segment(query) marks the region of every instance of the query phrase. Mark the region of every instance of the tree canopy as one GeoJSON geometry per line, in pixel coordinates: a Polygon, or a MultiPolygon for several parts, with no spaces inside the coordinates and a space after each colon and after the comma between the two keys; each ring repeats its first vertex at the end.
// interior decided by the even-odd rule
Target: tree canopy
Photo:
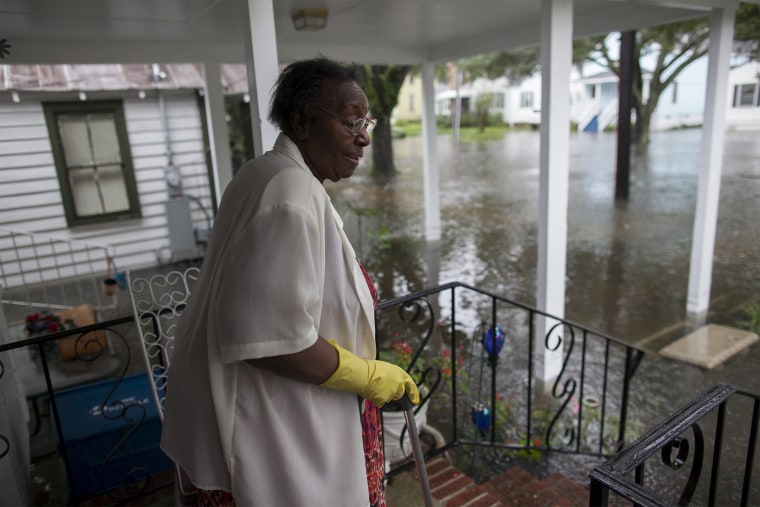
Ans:
{"type": "MultiPolygon", "coordinates": [[[[664,90],[693,62],[706,54],[709,40],[709,25],[707,17],[675,23],[643,28],[637,32],[634,53],[633,109],[636,113],[636,125],[633,141],[645,144],[649,141],[649,124],[660,97],[664,90]],[[645,74],[649,82],[649,93],[645,97],[643,83],[645,74]],[[653,61],[652,68],[642,67],[645,61],[653,61]]],[[[539,47],[532,47],[518,50],[481,55],[461,60],[459,64],[470,78],[485,77],[492,79],[505,75],[513,84],[534,73],[539,67],[539,47]]],[[[620,76],[620,62],[617,50],[617,35],[611,34],[575,40],[573,50],[573,63],[580,69],[585,62],[592,62],[620,76]]],[[[735,29],[735,54],[750,59],[760,58],[760,6],[748,3],[740,3],[736,16],[735,29]]]]}
{"type": "Polygon", "coordinates": [[[737,13],[737,22],[735,28],[734,40],[737,46],[736,49],[738,53],[745,55],[752,60],[756,60],[760,59],[760,5],[747,3],[741,3],[737,13]]]}

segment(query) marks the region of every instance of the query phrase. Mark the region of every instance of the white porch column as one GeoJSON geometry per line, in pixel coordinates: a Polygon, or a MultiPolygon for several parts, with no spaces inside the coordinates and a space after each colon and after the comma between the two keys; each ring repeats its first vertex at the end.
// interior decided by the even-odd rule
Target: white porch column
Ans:
{"type": "MultiPolygon", "coordinates": [[[[568,84],[572,59],[572,30],[573,0],[542,0],[541,41],[542,94],[540,138],[539,217],[538,233],[537,308],[563,319],[565,294],[568,189],[569,171],[569,135],[570,125],[569,112],[570,94],[568,84]]],[[[544,366],[542,379],[548,384],[559,374],[562,362],[562,345],[552,352],[545,348],[546,333],[552,330],[557,321],[546,318],[538,318],[536,329],[536,351],[544,351],[544,366]]],[[[551,331],[550,346],[556,346],[563,336],[561,326],[551,331]]]]}
{"type": "Polygon", "coordinates": [[[433,62],[423,62],[421,67],[423,98],[422,132],[424,137],[423,142],[423,165],[425,216],[425,233],[427,241],[434,241],[440,239],[441,228],[440,221],[439,174],[437,159],[437,149],[436,145],[437,131],[435,113],[434,68],[433,62]]]}
{"type": "Polygon", "coordinates": [[[694,224],[687,301],[687,312],[698,317],[709,310],[712,271],[716,231],[724,145],[728,79],[731,52],[734,30],[735,8],[712,9],[710,24],[710,35],[708,57],[708,68],[702,137],[697,202],[694,224]]]}
{"type": "Polygon", "coordinates": [[[278,133],[276,129],[267,119],[270,94],[279,74],[278,60],[273,7],[273,0],[247,0],[248,11],[247,36],[245,43],[247,72],[250,101],[250,107],[254,156],[258,156],[272,148],[278,133]]]}
{"type": "Polygon", "coordinates": [[[221,81],[220,64],[216,62],[205,62],[204,67],[205,80],[204,97],[205,109],[213,169],[216,204],[220,203],[222,194],[232,178],[232,170],[231,153],[229,147],[229,139],[226,121],[225,101],[221,81]]]}

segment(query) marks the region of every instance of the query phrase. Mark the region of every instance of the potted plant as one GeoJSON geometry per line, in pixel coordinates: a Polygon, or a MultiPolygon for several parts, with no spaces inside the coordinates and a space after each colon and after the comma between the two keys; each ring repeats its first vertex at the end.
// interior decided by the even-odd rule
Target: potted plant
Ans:
{"type": "MultiPolygon", "coordinates": [[[[27,316],[25,322],[25,331],[28,337],[42,336],[95,324],[96,320],[94,311],[91,306],[83,304],[75,307],[55,312],[44,310],[27,316]]],[[[97,357],[108,348],[107,338],[103,330],[97,330],[83,334],[72,335],[56,340],[50,340],[43,343],[43,347],[47,357],[67,361],[77,359],[89,359],[97,357]]],[[[32,345],[29,349],[32,359],[36,360],[39,355],[39,348],[32,345]]]]}
{"type": "MultiPolygon", "coordinates": [[[[39,312],[27,315],[24,328],[27,336],[31,338],[57,333],[73,326],[73,322],[68,320],[64,323],[58,315],[48,310],[43,310],[39,312]]],[[[43,349],[47,358],[59,358],[59,350],[56,342],[51,340],[43,343],[43,349]]],[[[36,346],[29,346],[29,352],[33,360],[37,360],[39,356],[39,348],[36,346]]]]}

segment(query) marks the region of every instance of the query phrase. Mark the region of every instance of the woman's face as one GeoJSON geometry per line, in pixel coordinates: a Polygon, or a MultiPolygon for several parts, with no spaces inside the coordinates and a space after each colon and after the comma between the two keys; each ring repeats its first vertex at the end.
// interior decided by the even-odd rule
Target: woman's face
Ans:
{"type": "Polygon", "coordinates": [[[354,172],[363,154],[363,149],[370,144],[369,132],[363,129],[356,135],[352,135],[350,125],[356,119],[366,117],[369,109],[368,99],[362,89],[354,82],[337,83],[332,81],[326,81],[323,85],[324,95],[331,98],[324,107],[322,112],[314,119],[303,119],[294,126],[296,142],[307,164],[316,177],[322,182],[326,179],[334,181],[350,177],[354,172]]]}

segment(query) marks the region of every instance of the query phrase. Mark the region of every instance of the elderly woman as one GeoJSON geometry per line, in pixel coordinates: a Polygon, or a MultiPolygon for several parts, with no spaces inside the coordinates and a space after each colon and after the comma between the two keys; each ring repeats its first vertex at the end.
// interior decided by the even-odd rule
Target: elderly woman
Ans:
{"type": "Polygon", "coordinates": [[[373,284],[358,261],[322,183],[351,177],[370,142],[369,131],[375,122],[367,118],[369,105],[355,68],[322,58],[290,64],[279,77],[271,103],[270,118],[282,131],[272,150],[242,166],[224,193],[194,295],[178,326],[167,392],[161,447],[179,466],[184,487],[197,491],[196,501],[243,505],[286,506],[360,506],[384,503],[377,408],[406,394],[415,405],[420,398],[413,380],[400,368],[376,358],[373,311],[377,296],[373,284]],[[365,452],[374,456],[365,463],[365,452]]]}

